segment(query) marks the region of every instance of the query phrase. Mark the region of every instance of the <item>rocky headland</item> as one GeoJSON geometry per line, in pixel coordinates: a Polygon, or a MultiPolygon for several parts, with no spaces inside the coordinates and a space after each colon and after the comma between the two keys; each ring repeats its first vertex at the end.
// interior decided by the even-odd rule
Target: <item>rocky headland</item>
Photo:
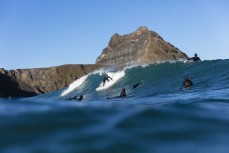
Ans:
{"type": "Polygon", "coordinates": [[[96,62],[97,64],[112,65],[116,65],[122,67],[133,65],[152,64],[158,62],[175,61],[181,59],[186,59],[188,58],[186,54],[180,51],[180,50],[169,43],[163,40],[164,39],[155,32],[151,31],[149,31],[147,27],[139,27],[136,31],[130,34],[124,35],[122,36],[118,34],[117,33],[112,36],[108,45],[103,51],[101,55],[97,58],[96,62]]]}
{"type": "Polygon", "coordinates": [[[98,69],[103,68],[109,66],[117,66],[118,68],[122,68],[126,66],[133,65],[152,64],[161,61],[161,62],[172,61],[182,59],[186,59],[189,57],[177,48],[165,41],[156,33],[152,31],[149,31],[147,27],[139,27],[136,31],[130,34],[124,35],[115,34],[112,36],[108,45],[103,51],[101,55],[97,59],[95,64],[84,65],[80,64],[75,64],[58,66],[46,68],[23,69],[9,70],[10,71],[0,68],[0,97],[29,97],[41,94],[60,89],[68,85],[77,79],[85,75],[98,69]]]}

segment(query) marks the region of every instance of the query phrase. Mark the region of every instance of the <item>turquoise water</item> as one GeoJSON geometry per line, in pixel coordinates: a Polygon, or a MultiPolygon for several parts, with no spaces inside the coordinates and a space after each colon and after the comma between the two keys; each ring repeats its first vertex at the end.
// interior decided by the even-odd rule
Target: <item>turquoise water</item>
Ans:
{"type": "Polygon", "coordinates": [[[117,75],[118,78],[112,86],[104,90],[96,91],[102,80],[102,71],[88,75],[85,80],[72,87],[66,95],[62,96],[63,92],[71,88],[66,88],[43,95],[24,99],[0,99],[0,153],[25,153],[29,152],[38,153],[99,153],[103,152],[110,153],[150,153],[154,152],[159,153],[171,153],[175,152],[192,153],[229,153],[229,60],[215,60],[213,61],[205,61],[197,63],[187,64],[181,62],[157,64],[140,67],[136,67],[125,69],[123,78],[117,75]],[[187,74],[193,83],[193,87],[185,90],[181,88],[183,79],[187,74]],[[126,88],[127,98],[107,99],[105,98],[119,95],[122,88],[126,88]],[[67,100],[76,95],[80,95],[84,95],[84,99],[80,102],[67,100]],[[133,85],[139,82],[143,84],[132,90],[133,85]]]}

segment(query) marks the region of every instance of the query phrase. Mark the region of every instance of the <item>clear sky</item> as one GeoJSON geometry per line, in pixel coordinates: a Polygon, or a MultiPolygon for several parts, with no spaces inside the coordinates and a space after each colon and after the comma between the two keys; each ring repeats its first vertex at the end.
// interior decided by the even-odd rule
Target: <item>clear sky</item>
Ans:
{"type": "Polygon", "coordinates": [[[133,32],[140,26],[146,26],[151,30],[156,32],[163,37],[165,41],[169,42],[191,57],[194,53],[198,53],[202,60],[223,59],[229,59],[229,0],[0,0],[0,66],[8,70],[12,69],[27,68],[35,68],[55,66],[66,64],[93,64],[102,51],[107,45],[111,36],[115,33],[123,35],[133,32]]]}

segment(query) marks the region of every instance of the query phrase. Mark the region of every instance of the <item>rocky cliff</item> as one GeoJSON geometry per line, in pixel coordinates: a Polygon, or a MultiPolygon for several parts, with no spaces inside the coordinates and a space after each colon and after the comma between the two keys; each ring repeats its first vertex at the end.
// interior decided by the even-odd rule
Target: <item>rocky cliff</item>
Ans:
{"type": "Polygon", "coordinates": [[[149,31],[147,27],[139,27],[136,31],[130,34],[124,35],[122,36],[118,34],[115,34],[112,36],[108,45],[103,51],[101,55],[97,58],[96,63],[96,64],[115,65],[123,67],[126,66],[134,64],[140,65],[145,64],[150,64],[155,63],[159,61],[165,61],[178,60],[184,58],[184,59],[188,58],[186,54],[180,51],[180,50],[169,43],[165,41],[156,33],[152,31],[149,31]]]}
{"type": "Polygon", "coordinates": [[[75,65],[66,65],[47,68],[24,69],[11,70],[9,71],[5,70],[1,68],[0,71],[0,97],[28,97],[40,94],[41,93],[45,93],[62,88],[66,86],[67,86],[78,78],[79,78],[101,67],[102,66],[94,64],[92,65],[82,65],[79,64],[75,65]]]}

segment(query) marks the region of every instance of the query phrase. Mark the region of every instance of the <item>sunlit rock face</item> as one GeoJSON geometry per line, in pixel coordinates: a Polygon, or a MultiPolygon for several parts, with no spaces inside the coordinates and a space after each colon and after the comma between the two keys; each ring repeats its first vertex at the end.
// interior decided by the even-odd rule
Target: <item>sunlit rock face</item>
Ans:
{"type": "Polygon", "coordinates": [[[122,36],[118,34],[117,33],[112,36],[108,45],[103,51],[101,55],[97,58],[96,63],[96,64],[113,65],[117,66],[122,67],[128,66],[134,64],[136,65],[151,64],[155,63],[159,61],[165,62],[167,61],[171,61],[188,58],[186,54],[180,51],[180,50],[169,43],[163,40],[163,38],[161,37],[156,33],[152,31],[149,31],[147,27],[139,27],[135,32],[125,35],[122,36]]]}

